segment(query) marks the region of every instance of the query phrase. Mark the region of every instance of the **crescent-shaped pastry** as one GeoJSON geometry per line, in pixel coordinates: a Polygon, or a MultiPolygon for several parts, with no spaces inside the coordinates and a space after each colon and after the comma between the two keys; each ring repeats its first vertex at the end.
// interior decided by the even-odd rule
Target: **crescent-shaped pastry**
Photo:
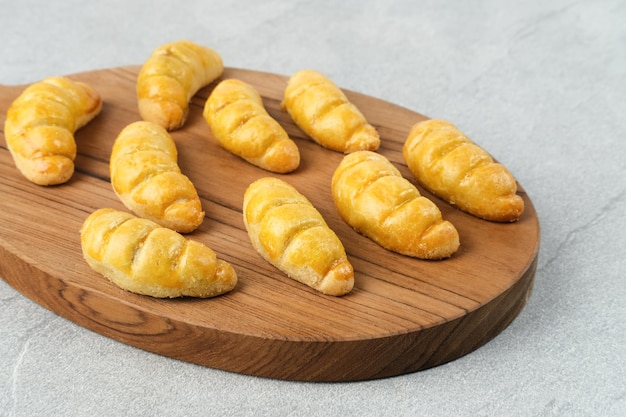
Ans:
{"type": "Polygon", "coordinates": [[[203,116],[209,125],[216,140],[227,150],[254,165],[269,171],[279,173],[288,173],[294,171],[300,164],[300,154],[296,143],[290,139],[283,127],[265,110],[261,96],[252,86],[240,80],[234,79],[227,79],[219,83],[212,91],[205,104],[203,116]]]}
{"type": "Polygon", "coordinates": [[[183,126],[187,118],[190,98],[196,94],[199,89],[209,84],[220,76],[224,69],[222,58],[217,52],[210,48],[185,40],[165,44],[157,47],[143,65],[138,75],[136,86],[139,112],[143,120],[151,121],[160,125],[169,131],[177,129],[183,126]]]}
{"type": "Polygon", "coordinates": [[[334,232],[330,229],[321,215],[311,203],[291,185],[277,178],[265,177],[250,184],[245,193],[243,207],[244,222],[253,246],[266,260],[293,279],[303,283],[325,294],[339,296],[349,293],[354,286],[354,270],[348,259],[342,243],[334,232]]]}
{"type": "Polygon", "coordinates": [[[492,157],[449,122],[443,120],[429,119],[415,124],[411,129],[403,147],[403,156],[409,168],[419,183],[431,192],[464,211],[483,219],[500,222],[510,222],[518,220],[524,210],[524,201],[517,193],[517,183],[512,174],[501,164],[494,161],[492,157]]]}
{"type": "Polygon", "coordinates": [[[386,249],[406,255],[424,259],[440,259],[450,257],[459,248],[459,236],[455,227],[448,221],[443,219],[439,208],[429,199],[421,195],[415,186],[405,179],[390,161],[382,155],[369,151],[358,151],[345,156],[336,169],[332,178],[332,193],[335,204],[341,217],[354,229],[386,249]]]}
{"type": "Polygon", "coordinates": [[[110,160],[110,171],[112,188],[125,206],[141,217],[149,219],[161,225],[182,233],[187,233],[196,229],[204,220],[204,213],[199,196],[191,180],[182,173],[177,163],[177,149],[174,141],[168,132],[159,125],[145,121],[138,121],[127,126],[120,132],[113,145],[110,160]]]}
{"type": "Polygon", "coordinates": [[[186,296],[204,298],[213,297],[230,291],[237,285],[237,274],[229,263],[217,258],[213,250],[199,242],[187,239],[175,231],[160,226],[152,221],[136,217],[131,214],[108,208],[102,208],[90,214],[84,222],[81,229],[81,246],[84,258],[91,268],[104,276],[121,288],[134,293],[160,298],[170,298],[186,296]]]}
{"type": "Polygon", "coordinates": [[[27,87],[8,109],[4,130],[7,145],[18,169],[28,180],[39,185],[52,185],[65,183],[72,177],[77,149],[74,135],[77,130],[85,125],[100,113],[102,106],[102,99],[96,91],[85,83],[74,81],[66,77],[49,77],[27,87]]]}
{"type": "Polygon", "coordinates": [[[378,133],[361,112],[331,80],[321,73],[313,70],[302,70],[292,75],[285,90],[282,106],[289,114],[297,126],[320,145],[329,149],[345,153],[353,152],[359,150],[377,150],[380,145],[380,138],[378,133]]]}

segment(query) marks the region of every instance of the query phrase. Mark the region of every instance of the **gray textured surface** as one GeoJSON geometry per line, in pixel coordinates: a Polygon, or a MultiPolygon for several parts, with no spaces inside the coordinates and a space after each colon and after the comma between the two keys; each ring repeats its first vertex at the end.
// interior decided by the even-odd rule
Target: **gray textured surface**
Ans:
{"type": "Polygon", "coordinates": [[[480,349],[449,364],[423,372],[376,381],[340,384],[295,383],[244,376],[205,368],[140,351],[94,333],[65,320],[31,302],[0,280],[0,416],[238,415],[487,416],[626,416],[626,179],[626,3],[620,0],[586,1],[412,1],[408,0],[323,2],[303,1],[139,1],[57,2],[0,0],[0,44],[2,48],[0,84],[30,83],[45,76],[142,63],[154,46],[183,37],[217,48],[228,66],[288,74],[308,66],[325,72],[341,86],[393,102],[430,116],[451,120],[511,169],[535,204],[542,225],[541,250],[533,295],[522,313],[502,334],[480,349]]]}

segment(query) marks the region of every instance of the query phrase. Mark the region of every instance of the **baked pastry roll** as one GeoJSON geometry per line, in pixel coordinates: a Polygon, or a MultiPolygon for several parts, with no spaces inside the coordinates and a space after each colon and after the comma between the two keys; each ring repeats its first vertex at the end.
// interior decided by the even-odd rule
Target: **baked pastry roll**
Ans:
{"type": "Polygon", "coordinates": [[[209,125],[213,135],[220,144],[227,150],[254,165],[269,171],[279,173],[287,173],[296,169],[300,162],[300,155],[297,145],[289,137],[280,124],[268,114],[264,107],[262,99],[258,92],[250,85],[240,80],[234,79],[229,79],[220,82],[213,90],[206,102],[204,107],[203,116],[209,125]]]}
{"type": "Polygon", "coordinates": [[[517,193],[516,180],[504,166],[494,161],[492,157],[449,122],[443,120],[429,119],[415,124],[411,129],[403,147],[403,156],[409,168],[419,183],[431,192],[466,212],[483,219],[500,222],[510,222],[519,219],[524,209],[524,201],[517,193]]]}
{"type": "Polygon", "coordinates": [[[339,296],[349,293],[354,286],[354,272],[341,242],[334,231],[330,229],[321,215],[311,203],[291,185],[279,179],[267,177],[253,182],[247,189],[244,195],[243,212],[245,226],[248,232],[252,245],[263,258],[293,279],[305,284],[325,294],[339,296]]]}
{"type": "Polygon", "coordinates": [[[439,208],[430,200],[420,194],[416,187],[403,177],[397,168],[382,155],[369,151],[358,151],[345,156],[336,169],[332,178],[332,195],[340,216],[354,229],[386,249],[406,255],[423,259],[440,259],[449,257],[459,249],[459,236],[457,230],[449,221],[443,220],[439,208]]]}
{"type": "Polygon", "coordinates": [[[136,217],[131,214],[108,208],[102,208],[90,214],[84,222],[80,232],[82,252],[85,260],[93,270],[103,275],[122,289],[135,293],[160,298],[171,298],[185,296],[207,298],[230,292],[236,286],[237,280],[236,272],[228,262],[218,259],[214,251],[201,243],[187,239],[175,231],[160,226],[152,221],[136,217]]]}
{"type": "Polygon", "coordinates": [[[115,140],[110,157],[110,171],[112,188],[125,206],[141,217],[149,219],[161,225],[182,233],[192,232],[203,222],[204,213],[197,191],[189,178],[182,173],[177,163],[177,149],[174,141],[168,132],[159,125],[145,121],[139,121],[130,124],[123,129],[115,140]]]}
{"type": "Polygon", "coordinates": [[[377,150],[380,144],[379,134],[373,126],[369,124],[364,116],[357,108],[333,82],[324,75],[316,71],[310,70],[302,70],[290,76],[284,95],[282,106],[289,114],[296,125],[321,146],[337,151],[347,153],[359,150],[377,150]]]}
{"type": "Polygon", "coordinates": [[[84,83],[72,80],[66,77],[49,77],[27,87],[8,109],[4,129],[7,146],[19,171],[30,181],[39,185],[52,185],[66,183],[74,174],[74,161],[77,151],[74,133],[98,115],[102,107],[101,97],[94,89],[84,83]]]}
{"type": "Polygon", "coordinates": [[[181,40],[162,45],[156,48],[151,55],[143,65],[138,75],[136,88],[137,92],[139,112],[143,120],[151,121],[160,125],[170,131],[182,127],[187,119],[189,102],[199,89],[209,84],[221,75],[224,68],[221,56],[213,49],[185,40],[181,40]]]}

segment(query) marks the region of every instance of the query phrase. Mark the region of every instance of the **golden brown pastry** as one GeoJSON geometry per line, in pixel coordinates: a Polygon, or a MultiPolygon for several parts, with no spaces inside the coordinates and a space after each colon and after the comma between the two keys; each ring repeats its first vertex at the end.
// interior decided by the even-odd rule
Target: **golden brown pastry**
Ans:
{"type": "Polygon", "coordinates": [[[253,246],[266,260],[293,279],[303,283],[325,294],[339,296],[349,293],[354,286],[354,272],[339,238],[328,226],[320,214],[310,202],[291,185],[279,179],[267,177],[253,182],[245,192],[243,207],[244,222],[253,246]]]}
{"type": "Polygon", "coordinates": [[[262,99],[258,92],[250,85],[240,80],[234,79],[227,79],[219,83],[213,90],[205,104],[203,116],[209,125],[213,135],[224,148],[254,165],[269,171],[279,173],[287,173],[296,169],[300,162],[300,156],[298,148],[294,141],[290,139],[280,124],[268,114],[263,105],[262,99]]]}
{"type": "Polygon", "coordinates": [[[7,145],[18,169],[28,180],[39,185],[52,185],[66,183],[74,173],[74,161],[77,151],[74,133],[98,115],[102,107],[101,97],[94,89],[84,83],[72,80],[66,77],[49,77],[27,87],[8,109],[4,130],[7,145]]]}
{"type": "Polygon", "coordinates": [[[443,220],[440,210],[432,201],[421,195],[415,186],[405,179],[394,165],[382,155],[369,151],[358,151],[345,156],[335,171],[332,178],[332,192],[334,201],[341,217],[353,228],[388,250],[423,259],[440,259],[450,257],[459,248],[459,235],[454,226],[448,221],[443,220]]]}
{"type": "Polygon", "coordinates": [[[230,264],[217,258],[213,250],[197,241],[189,240],[173,230],[162,227],[152,221],[136,217],[131,214],[108,208],[102,208],[90,214],[84,222],[81,229],[81,245],[84,258],[93,270],[101,274],[123,289],[136,293],[161,298],[169,298],[185,296],[208,298],[229,292],[236,286],[237,280],[236,272],[230,264]]]}
{"type": "Polygon", "coordinates": [[[209,84],[221,75],[224,68],[221,56],[213,49],[184,40],[164,44],[156,48],[140,70],[137,80],[137,92],[139,112],[143,120],[155,122],[170,131],[182,127],[187,118],[189,102],[199,89],[209,84]]]}
{"type": "Polygon", "coordinates": [[[189,178],[182,174],[177,163],[177,151],[174,140],[164,128],[151,122],[139,121],[126,126],[120,133],[114,143],[110,160],[110,170],[112,187],[124,205],[138,215],[179,232],[186,233],[195,230],[203,221],[204,213],[197,191],[189,178]]]}
{"type": "Polygon", "coordinates": [[[489,154],[473,142],[448,121],[432,119],[417,123],[411,128],[403,148],[403,156],[409,168],[419,183],[434,194],[455,205],[464,211],[484,219],[501,222],[510,222],[519,219],[524,209],[523,199],[517,193],[517,185],[515,179],[503,165],[495,162],[489,154]]]}
{"type": "Polygon", "coordinates": [[[316,71],[310,70],[302,70],[292,75],[285,90],[282,105],[287,111],[297,126],[318,143],[327,148],[337,151],[347,153],[359,150],[377,150],[380,144],[379,134],[373,126],[369,124],[364,116],[357,108],[333,82],[324,75],[316,71]]]}

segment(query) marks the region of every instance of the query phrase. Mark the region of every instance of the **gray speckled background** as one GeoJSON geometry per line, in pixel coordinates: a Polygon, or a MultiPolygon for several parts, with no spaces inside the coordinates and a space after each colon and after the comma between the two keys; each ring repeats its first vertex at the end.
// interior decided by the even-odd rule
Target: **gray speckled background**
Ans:
{"type": "Polygon", "coordinates": [[[286,382],[239,375],[184,363],[132,348],[84,329],[38,306],[0,280],[0,416],[190,416],[194,415],[319,416],[626,416],[626,143],[626,2],[619,0],[583,1],[411,1],[407,0],[322,2],[308,1],[66,1],[0,0],[1,84],[26,84],[47,76],[142,63],[156,45],[185,37],[218,49],[227,66],[288,74],[305,67],[320,69],[341,86],[395,103],[430,116],[451,120],[510,169],[532,198],[541,222],[541,250],[533,295],[517,319],[493,341],[463,358],[428,371],[376,381],[336,384],[286,382]]]}

